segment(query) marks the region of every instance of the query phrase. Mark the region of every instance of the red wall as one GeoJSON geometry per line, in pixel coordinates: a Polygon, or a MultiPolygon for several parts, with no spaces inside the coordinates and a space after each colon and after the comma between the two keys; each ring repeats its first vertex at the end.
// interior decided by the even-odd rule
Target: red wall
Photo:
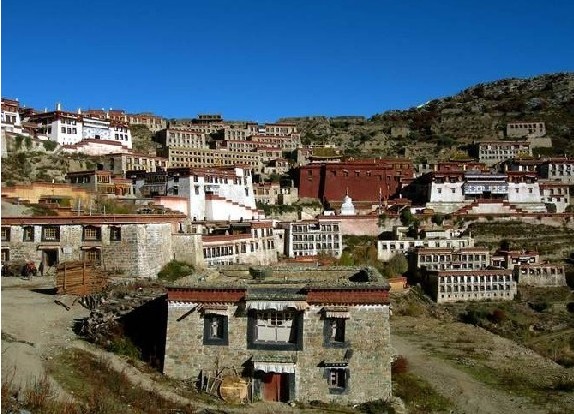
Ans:
{"type": "Polygon", "coordinates": [[[402,159],[380,159],[382,160],[343,162],[345,163],[319,164],[312,164],[300,167],[299,172],[299,198],[314,198],[329,201],[342,201],[346,193],[355,201],[369,201],[377,204],[380,196],[384,199],[388,199],[395,195],[401,187],[402,178],[413,178],[413,166],[411,161],[402,159]]]}

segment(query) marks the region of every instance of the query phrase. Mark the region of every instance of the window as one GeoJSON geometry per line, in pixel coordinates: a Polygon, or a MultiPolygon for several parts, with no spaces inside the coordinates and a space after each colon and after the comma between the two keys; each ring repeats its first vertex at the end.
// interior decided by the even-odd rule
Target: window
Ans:
{"type": "Polygon", "coordinates": [[[206,345],[228,345],[228,317],[224,315],[212,313],[204,313],[204,339],[203,343],[206,345]]]}
{"type": "Polygon", "coordinates": [[[42,228],[42,240],[45,241],[59,241],[60,239],[60,231],[59,226],[47,226],[42,228]]]}
{"type": "Polygon", "coordinates": [[[298,312],[282,311],[251,311],[249,321],[250,325],[248,331],[248,348],[253,349],[302,350],[302,327],[303,319],[298,312]]]}
{"type": "Polygon", "coordinates": [[[23,228],[23,241],[26,242],[33,242],[35,238],[34,235],[34,227],[32,226],[27,226],[23,228]]]}
{"type": "Polygon", "coordinates": [[[10,253],[9,249],[7,249],[3,248],[2,250],[1,248],[1,262],[4,263],[10,260],[10,253]]]}
{"type": "Polygon", "coordinates": [[[8,227],[2,227],[1,230],[1,241],[10,241],[10,237],[11,229],[8,227]]]}
{"type": "Polygon", "coordinates": [[[110,229],[110,241],[121,241],[121,227],[117,226],[111,226],[110,229]]]}
{"type": "Polygon", "coordinates": [[[324,329],[325,335],[325,346],[334,345],[345,345],[345,324],[346,320],[343,318],[326,318],[325,321],[325,325],[324,329]]]}
{"type": "Polygon", "coordinates": [[[85,226],[83,230],[83,239],[86,241],[97,241],[101,240],[101,230],[99,227],[91,226],[85,226]]]}
{"type": "Polygon", "coordinates": [[[346,368],[329,368],[329,386],[336,388],[342,388],[342,389],[346,388],[346,368]]]}
{"type": "Polygon", "coordinates": [[[100,264],[101,258],[101,250],[99,249],[94,249],[85,250],[84,253],[83,258],[84,256],[84,261],[96,264],[100,264]]]}

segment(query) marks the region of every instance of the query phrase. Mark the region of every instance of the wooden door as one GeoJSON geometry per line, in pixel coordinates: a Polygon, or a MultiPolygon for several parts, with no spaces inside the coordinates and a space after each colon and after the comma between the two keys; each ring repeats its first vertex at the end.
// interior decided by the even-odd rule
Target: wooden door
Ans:
{"type": "Polygon", "coordinates": [[[287,402],[289,398],[288,393],[288,374],[272,373],[266,373],[263,379],[263,399],[266,401],[287,402]]]}

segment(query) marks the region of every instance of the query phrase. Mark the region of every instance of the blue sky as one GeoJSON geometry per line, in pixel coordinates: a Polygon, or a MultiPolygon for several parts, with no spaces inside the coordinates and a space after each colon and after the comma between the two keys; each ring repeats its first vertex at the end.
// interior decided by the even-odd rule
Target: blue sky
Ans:
{"type": "Polygon", "coordinates": [[[271,121],[283,116],[318,115],[372,115],[391,109],[405,109],[435,98],[451,95],[476,83],[508,77],[527,77],[539,74],[574,70],[574,2],[570,1],[462,0],[341,1],[337,0],[269,1],[214,0],[204,1],[113,1],[83,2],[73,1],[3,0],[2,8],[1,94],[5,97],[19,98],[22,104],[40,109],[61,102],[64,109],[91,108],[122,108],[129,112],[151,111],[166,117],[191,117],[199,113],[220,113],[227,119],[271,121]]]}

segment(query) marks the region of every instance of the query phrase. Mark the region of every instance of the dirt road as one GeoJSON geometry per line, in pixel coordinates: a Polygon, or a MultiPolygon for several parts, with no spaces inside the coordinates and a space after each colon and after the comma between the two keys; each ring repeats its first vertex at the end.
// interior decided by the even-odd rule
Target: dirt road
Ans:
{"type": "Polygon", "coordinates": [[[24,385],[35,378],[39,378],[44,374],[43,361],[52,357],[53,353],[59,349],[71,346],[76,337],[72,329],[74,319],[84,318],[89,315],[89,311],[77,303],[71,306],[75,297],[53,295],[53,283],[50,277],[35,277],[30,280],[25,280],[18,278],[2,277],[2,307],[2,377],[13,376],[14,383],[24,385]],[[54,302],[55,298],[71,307],[69,311],[54,302]]]}

